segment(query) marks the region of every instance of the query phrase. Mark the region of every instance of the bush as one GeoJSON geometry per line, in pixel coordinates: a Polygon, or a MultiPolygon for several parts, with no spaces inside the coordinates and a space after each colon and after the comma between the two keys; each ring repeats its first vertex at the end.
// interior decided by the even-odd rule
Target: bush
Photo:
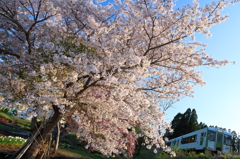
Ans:
{"type": "Polygon", "coordinates": [[[155,158],[160,159],[171,159],[173,157],[169,157],[171,156],[167,153],[162,151],[160,152],[159,152],[157,157],[155,158]]]}
{"type": "Polygon", "coordinates": [[[0,111],[6,114],[8,114],[10,109],[8,108],[2,108],[0,111]]]}

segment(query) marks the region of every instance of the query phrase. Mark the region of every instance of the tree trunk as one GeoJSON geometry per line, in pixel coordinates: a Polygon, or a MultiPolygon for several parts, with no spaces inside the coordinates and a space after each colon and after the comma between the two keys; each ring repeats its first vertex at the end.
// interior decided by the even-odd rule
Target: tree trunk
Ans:
{"type": "Polygon", "coordinates": [[[60,122],[58,122],[57,125],[57,133],[55,141],[54,149],[54,153],[57,153],[58,148],[59,144],[60,132],[60,122]]]}
{"type": "Polygon", "coordinates": [[[39,159],[48,158],[48,156],[51,140],[53,128],[55,128],[57,124],[61,119],[62,118],[62,114],[59,112],[59,108],[53,104],[54,114],[50,120],[42,127],[39,128],[41,129],[37,129],[36,133],[38,134],[34,140],[34,137],[32,142],[32,138],[28,138],[30,139],[26,142],[30,143],[30,147],[29,144],[27,148],[26,147],[27,145],[25,144],[17,153],[12,156],[11,155],[11,159],[39,159]],[[25,148],[28,150],[23,151],[24,149],[25,148]],[[25,152],[22,154],[20,153],[25,152]]]}

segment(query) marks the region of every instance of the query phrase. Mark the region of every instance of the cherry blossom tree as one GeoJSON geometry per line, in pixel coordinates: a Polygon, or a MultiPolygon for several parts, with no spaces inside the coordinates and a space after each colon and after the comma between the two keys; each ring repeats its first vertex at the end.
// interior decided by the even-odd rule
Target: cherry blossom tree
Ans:
{"type": "Polygon", "coordinates": [[[117,0],[106,5],[102,5],[103,0],[94,1],[90,0],[0,0],[0,37],[1,41],[0,48],[0,102],[5,107],[21,110],[28,116],[37,118],[45,121],[34,141],[22,157],[29,158],[40,158],[45,155],[48,147],[46,141],[50,133],[62,117],[72,117],[76,123],[79,138],[88,142],[87,148],[99,150],[105,155],[125,154],[131,157],[138,137],[146,135],[145,142],[148,148],[155,146],[168,152],[172,151],[164,143],[163,134],[158,134],[170,126],[163,118],[165,114],[158,103],[159,100],[174,101],[180,99],[184,96],[193,96],[192,88],[196,85],[204,85],[205,83],[201,78],[201,72],[194,69],[204,65],[216,67],[228,64],[227,60],[215,60],[205,52],[206,45],[195,41],[194,36],[196,32],[201,33],[209,37],[211,36],[209,28],[226,20],[227,16],[221,15],[220,11],[231,2],[227,1],[216,1],[201,8],[196,0],[190,5],[177,9],[174,0],[117,0]],[[140,133],[135,131],[136,126],[140,128],[140,133]]]}

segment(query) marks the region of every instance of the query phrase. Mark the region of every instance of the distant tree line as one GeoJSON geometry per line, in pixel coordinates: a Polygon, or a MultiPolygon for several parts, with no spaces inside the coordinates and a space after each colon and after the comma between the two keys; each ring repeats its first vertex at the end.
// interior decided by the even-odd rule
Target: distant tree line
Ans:
{"type": "MultiPolygon", "coordinates": [[[[192,109],[188,108],[185,113],[179,113],[175,116],[171,122],[171,128],[175,131],[171,132],[168,130],[166,130],[165,137],[168,137],[168,139],[172,139],[189,133],[208,127],[205,123],[201,122],[199,124],[197,113],[195,109],[192,109]]],[[[209,127],[213,127],[223,129],[221,130],[227,131],[232,134],[232,143],[231,141],[232,150],[233,152],[237,152],[239,151],[240,135],[239,137],[236,131],[231,131],[231,129],[228,129],[217,126],[210,125],[209,127]]]]}

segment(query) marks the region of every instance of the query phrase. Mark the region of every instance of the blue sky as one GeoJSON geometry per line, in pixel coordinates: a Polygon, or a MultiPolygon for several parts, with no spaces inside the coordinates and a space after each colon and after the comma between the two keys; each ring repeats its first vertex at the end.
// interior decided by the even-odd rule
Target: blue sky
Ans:
{"type": "MultiPolygon", "coordinates": [[[[195,90],[194,98],[189,98],[187,97],[176,103],[172,107],[167,110],[165,119],[170,122],[173,118],[178,112],[184,113],[187,109],[187,108],[196,109],[198,116],[198,121],[203,122],[208,125],[216,125],[228,129],[235,130],[240,136],[240,4],[230,5],[221,12],[223,14],[228,14],[229,18],[228,20],[211,28],[212,38],[206,38],[200,35],[197,35],[196,40],[203,43],[207,44],[206,52],[211,55],[216,59],[222,60],[227,59],[230,61],[236,61],[236,65],[230,64],[224,67],[219,68],[203,67],[200,69],[204,71],[203,78],[208,83],[204,86],[199,86],[195,87],[194,92],[195,90]]],[[[178,0],[177,3],[177,7],[182,6],[186,4],[191,4],[191,0],[178,0]]],[[[199,0],[199,2],[202,6],[213,1],[212,0],[199,0]]]]}

